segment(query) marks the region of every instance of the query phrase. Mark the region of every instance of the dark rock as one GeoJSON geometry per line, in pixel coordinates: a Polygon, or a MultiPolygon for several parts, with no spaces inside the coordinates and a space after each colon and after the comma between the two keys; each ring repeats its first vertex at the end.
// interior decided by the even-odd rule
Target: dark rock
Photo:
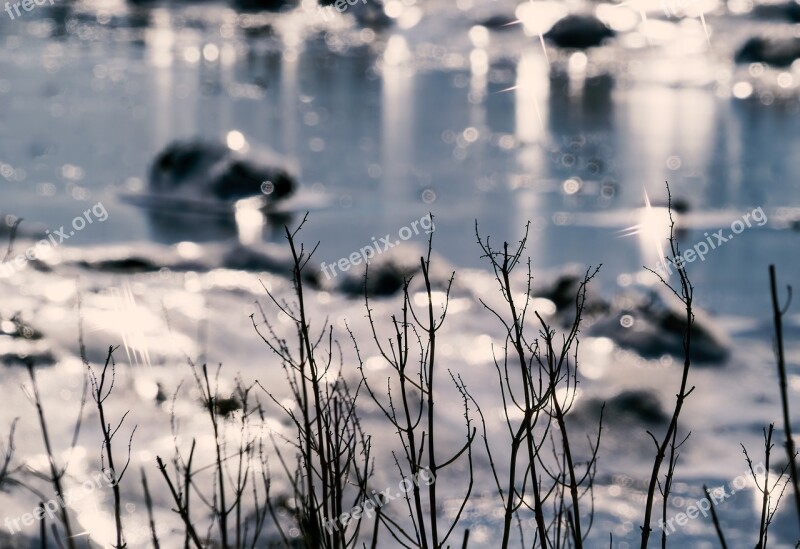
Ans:
{"type": "Polygon", "coordinates": [[[603,22],[591,15],[571,14],[558,21],[544,36],[548,40],[560,48],[571,49],[586,49],[599,46],[606,40],[615,36],[615,32],[607,27],[603,22]]]}
{"type": "MultiPolygon", "coordinates": [[[[406,279],[412,279],[408,289],[410,293],[426,291],[421,270],[420,258],[428,252],[416,244],[409,243],[382,252],[369,259],[368,265],[363,263],[351,265],[347,272],[340,272],[335,265],[323,266],[322,271],[326,276],[322,278],[331,278],[331,272],[338,282],[338,288],[343,294],[357,298],[363,298],[365,290],[365,275],[367,276],[366,291],[369,296],[384,297],[395,295],[402,291],[406,279]]],[[[452,271],[451,266],[442,258],[434,254],[431,258],[429,275],[432,289],[436,291],[446,290],[452,271]]]]}
{"type": "Polygon", "coordinates": [[[541,296],[550,300],[556,305],[557,309],[562,309],[575,302],[577,287],[578,289],[578,277],[573,275],[566,275],[559,278],[551,289],[542,293],[541,296]]]}
{"type": "Polygon", "coordinates": [[[232,6],[239,11],[252,12],[267,11],[276,12],[291,8],[297,3],[290,0],[231,0],[232,6]]]}
{"type": "MultiPolygon", "coordinates": [[[[543,297],[553,302],[559,315],[563,317],[564,322],[572,322],[576,311],[576,300],[580,286],[584,279],[585,271],[579,274],[570,272],[561,275],[549,286],[534,292],[536,297],[543,297]]],[[[590,284],[587,288],[584,310],[585,315],[595,315],[607,313],[610,308],[609,304],[593,291],[590,284]]]]}
{"type": "Polygon", "coordinates": [[[128,273],[132,274],[158,271],[161,267],[157,265],[152,261],[146,258],[128,257],[129,258],[99,260],[94,262],[82,261],[78,262],[79,266],[102,272],[117,273],[128,273]]]}
{"type": "Polygon", "coordinates": [[[789,67],[796,59],[800,58],[800,37],[752,37],[736,52],[735,61],[738,63],[763,63],[775,67],[789,67]]]}
{"type": "Polygon", "coordinates": [[[787,18],[791,21],[800,23],[800,4],[796,1],[791,1],[786,4],[786,14],[787,18]]]}
{"type": "Polygon", "coordinates": [[[160,405],[167,401],[168,397],[161,382],[157,382],[157,392],[155,398],[156,404],[160,405]]]}
{"type": "MultiPolygon", "coordinates": [[[[127,0],[128,4],[130,4],[135,10],[135,11],[147,13],[150,8],[156,7],[167,3],[163,0],[127,0]]],[[[141,16],[136,17],[138,20],[141,16]]]]}
{"type": "MultiPolygon", "coordinates": [[[[393,295],[402,290],[405,280],[419,271],[407,266],[402,266],[392,261],[386,261],[370,267],[368,272],[366,290],[368,296],[384,297],[393,295]]],[[[340,287],[341,291],[346,294],[355,297],[363,296],[365,291],[364,280],[363,276],[359,278],[353,277],[345,279],[340,287]]]]}
{"type": "Polygon", "coordinates": [[[773,20],[784,20],[794,22],[800,22],[800,3],[791,0],[784,3],[776,3],[756,4],[753,8],[752,14],[756,19],[773,20]]]}
{"type": "Polygon", "coordinates": [[[639,422],[651,424],[657,424],[666,422],[668,418],[662,407],[658,397],[653,393],[642,390],[632,390],[623,392],[610,399],[606,404],[607,410],[612,414],[628,415],[634,418],[639,422]]]}
{"type": "MultiPolygon", "coordinates": [[[[227,418],[231,416],[234,412],[242,409],[242,404],[236,396],[232,395],[231,397],[217,397],[212,400],[216,413],[221,416],[227,418]]],[[[210,402],[206,407],[210,406],[210,402]]]]}
{"type": "Polygon", "coordinates": [[[197,141],[185,142],[174,142],[158,154],[150,170],[149,182],[151,191],[168,195],[180,195],[193,199],[211,198],[224,201],[228,201],[255,196],[265,196],[271,200],[279,200],[293,193],[297,184],[294,178],[285,167],[277,165],[273,154],[264,154],[265,158],[254,155],[247,156],[232,150],[223,144],[197,141]],[[269,193],[265,195],[262,186],[265,182],[269,183],[269,193]]]}
{"type": "MultiPolygon", "coordinates": [[[[609,317],[594,324],[591,328],[591,335],[609,337],[622,347],[634,350],[641,356],[648,359],[659,358],[666,354],[682,360],[684,356],[683,343],[684,333],[686,329],[686,317],[683,305],[674,295],[665,291],[659,292],[652,288],[642,289],[635,288],[625,292],[615,301],[626,305],[617,307],[609,317]]],[[[694,311],[695,319],[693,324],[691,346],[691,360],[708,364],[718,364],[723,362],[729,357],[730,345],[725,336],[713,323],[712,319],[695,307],[694,311]]]]}
{"type": "Polygon", "coordinates": [[[605,408],[603,409],[604,401],[596,398],[590,399],[580,405],[575,411],[580,418],[598,420],[602,408],[604,420],[613,423],[625,423],[655,425],[666,423],[668,418],[656,394],[643,390],[626,390],[605,401],[605,408]]]}

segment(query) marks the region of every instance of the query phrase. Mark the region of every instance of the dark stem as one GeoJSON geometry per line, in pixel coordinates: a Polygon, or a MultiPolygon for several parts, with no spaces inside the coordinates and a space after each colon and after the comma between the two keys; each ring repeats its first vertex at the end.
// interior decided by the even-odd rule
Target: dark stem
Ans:
{"type": "Polygon", "coordinates": [[[795,504],[799,525],[800,523],[800,487],[796,462],[796,452],[792,434],[787,392],[787,384],[783,344],[782,317],[784,313],[781,309],[778,301],[775,265],[769,265],[769,271],[774,323],[776,336],[776,350],[782,406],[785,441],[785,447],[789,464],[790,477],[792,482],[795,499],[795,504]]]}

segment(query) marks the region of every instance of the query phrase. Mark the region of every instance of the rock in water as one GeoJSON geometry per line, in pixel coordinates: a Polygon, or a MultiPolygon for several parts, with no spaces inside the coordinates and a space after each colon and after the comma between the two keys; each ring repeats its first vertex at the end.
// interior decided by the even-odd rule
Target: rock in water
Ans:
{"type": "MultiPolygon", "coordinates": [[[[388,261],[377,264],[378,266],[370,270],[367,280],[366,291],[368,296],[385,297],[393,295],[402,290],[406,279],[416,274],[418,272],[408,266],[400,265],[392,261],[388,261]]],[[[364,280],[353,277],[349,278],[345,278],[341,286],[341,290],[346,294],[353,297],[358,297],[363,296],[365,291],[364,280]]]]}
{"type": "MultiPolygon", "coordinates": [[[[614,300],[618,304],[609,317],[597,322],[589,329],[592,335],[609,337],[622,347],[634,350],[641,356],[650,359],[658,358],[664,355],[670,355],[681,361],[683,357],[683,339],[686,328],[686,319],[683,304],[672,294],[660,288],[631,287],[614,300]]],[[[695,307],[691,346],[691,358],[698,362],[708,364],[721,364],[729,357],[730,343],[726,335],[717,327],[709,316],[695,307]]]]}
{"type": "Polygon", "coordinates": [[[560,48],[571,49],[586,49],[599,46],[606,40],[615,36],[615,32],[607,27],[604,23],[594,16],[574,14],[565,17],[558,21],[544,36],[548,40],[560,48]]]}
{"type": "MultiPolygon", "coordinates": [[[[319,280],[336,286],[345,295],[356,298],[363,298],[365,290],[365,274],[367,295],[375,297],[386,297],[402,293],[405,281],[410,279],[409,291],[412,295],[416,292],[425,291],[420,263],[420,259],[427,251],[415,244],[407,243],[402,247],[398,247],[378,254],[369,259],[368,269],[364,262],[350,263],[350,258],[341,258],[347,263],[345,272],[341,272],[337,262],[332,265],[323,264],[320,272],[326,275],[319,280]]],[[[446,290],[452,270],[443,258],[433,255],[429,274],[432,288],[438,291],[446,290]]]]}
{"type": "Polygon", "coordinates": [[[293,6],[296,3],[288,0],[231,0],[231,3],[234,8],[240,11],[252,12],[267,11],[277,12],[293,6]]]}
{"type": "MultiPolygon", "coordinates": [[[[539,297],[543,297],[553,302],[558,312],[563,312],[573,317],[576,311],[576,306],[578,294],[584,279],[584,273],[578,274],[567,272],[562,274],[548,287],[544,288],[538,293],[539,297]]],[[[587,293],[584,313],[592,315],[608,312],[609,307],[591,288],[587,286],[587,293]]]]}
{"type": "Polygon", "coordinates": [[[787,20],[793,22],[800,22],[800,3],[794,0],[791,0],[785,3],[766,3],[753,6],[752,14],[756,19],[775,20],[787,20]]]}
{"type": "Polygon", "coordinates": [[[79,261],[78,264],[82,267],[104,272],[117,273],[139,273],[154,272],[158,271],[161,267],[147,258],[139,257],[125,257],[116,259],[105,259],[92,262],[84,260],[79,261]]]}
{"type": "Polygon", "coordinates": [[[244,198],[263,195],[272,200],[279,200],[292,194],[297,184],[289,170],[282,166],[276,154],[269,151],[248,155],[233,150],[221,143],[194,141],[178,141],[172,143],[156,156],[150,170],[149,181],[150,189],[153,193],[196,199],[214,199],[224,201],[233,201],[244,198]]]}
{"type": "Polygon", "coordinates": [[[588,424],[596,422],[605,404],[604,423],[609,422],[613,425],[627,424],[642,425],[658,425],[666,423],[669,417],[663,408],[657,395],[650,391],[637,389],[633,390],[625,390],[614,396],[605,400],[597,398],[592,398],[580,403],[575,411],[576,418],[588,424]]]}
{"type": "Polygon", "coordinates": [[[800,37],[752,37],[736,52],[735,61],[738,63],[763,63],[776,67],[788,67],[796,60],[800,58],[800,37]]]}

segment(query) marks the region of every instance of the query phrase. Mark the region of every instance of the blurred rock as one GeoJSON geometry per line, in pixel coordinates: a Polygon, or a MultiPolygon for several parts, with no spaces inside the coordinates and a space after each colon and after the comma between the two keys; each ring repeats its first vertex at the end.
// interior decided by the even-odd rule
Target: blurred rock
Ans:
{"type": "MultiPolygon", "coordinates": [[[[557,314],[566,316],[565,320],[571,322],[574,318],[576,310],[576,303],[577,293],[584,278],[585,270],[579,273],[571,268],[571,272],[560,274],[553,283],[536,291],[536,297],[541,297],[551,300],[556,307],[557,314]]],[[[587,286],[586,299],[584,311],[587,315],[595,315],[607,313],[611,307],[594,290],[591,283],[587,286]]]]}
{"type": "Polygon", "coordinates": [[[792,0],[784,3],[759,3],[753,6],[752,16],[758,19],[771,20],[784,20],[794,22],[800,22],[800,3],[792,0]]]}
{"type": "MultiPolygon", "coordinates": [[[[218,396],[212,400],[216,413],[224,418],[230,418],[234,412],[242,409],[242,404],[238,398],[234,395],[229,396],[231,397],[222,397],[218,396]]],[[[211,403],[205,405],[206,409],[210,409],[211,403]]]]}
{"type": "Polygon", "coordinates": [[[558,21],[548,32],[544,34],[544,38],[561,48],[570,49],[586,49],[599,46],[606,40],[615,36],[615,32],[607,27],[602,21],[591,15],[573,14],[565,17],[558,21]]]}
{"type": "MultiPolygon", "coordinates": [[[[666,423],[669,419],[662,406],[656,394],[645,390],[626,390],[605,401],[605,408],[603,412],[604,423],[608,422],[612,424],[621,423],[656,425],[666,423]]],[[[600,416],[600,412],[603,407],[604,401],[597,398],[591,398],[582,403],[573,411],[579,419],[597,422],[600,416]]]]}
{"type": "Polygon", "coordinates": [[[119,273],[128,273],[132,274],[158,271],[161,267],[148,258],[138,257],[128,257],[124,258],[102,259],[94,262],[84,261],[77,262],[79,266],[102,272],[119,273]]]}
{"type": "Polygon", "coordinates": [[[231,3],[234,8],[240,11],[258,12],[259,11],[271,11],[275,12],[290,8],[296,5],[296,2],[289,0],[231,0],[231,3]]]}
{"type": "MultiPolygon", "coordinates": [[[[351,266],[345,274],[336,269],[335,273],[339,283],[338,288],[342,293],[356,298],[364,296],[365,288],[364,276],[368,273],[366,289],[368,296],[385,297],[395,295],[402,291],[405,279],[413,277],[409,289],[410,293],[424,291],[424,284],[420,262],[420,258],[428,252],[415,245],[407,243],[389,250],[370,259],[368,267],[363,263],[351,266]]],[[[432,253],[430,277],[432,290],[445,290],[452,270],[451,266],[442,258],[432,253]]]]}
{"type": "Polygon", "coordinates": [[[789,67],[796,59],[800,58],[800,37],[752,37],[736,52],[735,59],[736,63],[764,63],[771,66],[780,68],[789,67]]]}
{"type": "MultiPolygon", "coordinates": [[[[393,295],[402,290],[405,279],[416,274],[419,270],[412,267],[399,265],[392,260],[379,263],[375,267],[370,267],[367,279],[366,291],[369,296],[383,297],[393,295]]],[[[361,277],[348,277],[344,279],[340,287],[343,293],[356,297],[364,295],[365,289],[363,271],[361,277]]]]}
{"type": "MultiPolygon", "coordinates": [[[[614,301],[614,307],[609,317],[595,323],[590,330],[591,335],[609,337],[622,347],[632,349],[645,358],[651,359],[658,358],[666,354],[682,360],[684,356],[683,339],[686,326],[686,315],[683,304],[669,290],[635,287],[620,294],[614,301]]],[[[730,343],[724,333],[714,325],[713,319],[695,306],[693,311],[695,316],[692,333],[691,346],[691,357],[693,361],[710,364],[718,364],[723,362],[729,357],[730,343]]]]}
{"type": "MultiPolygon", "coordinates": [[[[279,275],[290,279],[292,275],[292,264],[290,255],[287,250],[281,247],[266,245],[254,248],[231,242],[215,244],[207,244],[196,258],[183,257],[175,246],[151,246],[97,248],[87,253],[77,250],[72,250],[63,264],[73,264],[84,269],[113,274],[139,274],[160,272],[166,279],[171,273],[184,273],[188,272],[205,273],[221,268],[251,272],[265,272],[279,275]]],[[[303,271],[303,280],[315,288],[319,286],[320,273],[309,265],[303,271]]]]}
{"type": "Polygon", "coordinates": [[[279,200],[288,196],[296,190],[297,182],[278,155],[270,151],[248,154],[237,152],[221,143],[194,141],[179,141],[171,144],[157,155],[150,169],[149,183],[151,192],[173,196],[180,196],[189,199],[211,199],[229,201],[256,196],[263,196],[272,201],[279,200]]]}

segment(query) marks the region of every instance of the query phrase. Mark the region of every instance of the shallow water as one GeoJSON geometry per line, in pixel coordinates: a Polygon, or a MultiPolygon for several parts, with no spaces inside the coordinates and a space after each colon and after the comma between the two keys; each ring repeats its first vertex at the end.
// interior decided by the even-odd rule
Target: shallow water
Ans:
{"type": "MultiPolygon", "coordinates": [[[[644,193],[663,204],[665,183],[691,207],[691,225],[702,231],[722,226],[719,209],[729,213],[729,222],[759,206],[773,220],[758,232],[758,246],[744,251],[750,236],[715,252],[706,263],[695,265],[695,283],[712,292],[720,275],[737,278],[723,283],[740,287],[763,276],[765,262],[787,258],[794,235],[772,232],[777,208],[796,205],[798,192],[794,179],[799,172],[796,75],[787,98],[766,106],[757,100],[731,100],[731,82],[755,80],[736,71],[721,57],[730,53],[731,36],[743,35],[745,22],[718,21],[722,45],[708,53],[681,36],[648,49],[608,48],[585,59],[564,60],[549,50],[554,72],[572,66],[573,77],[549,75],[539,46],[516,29],[499,34],[483,49],[468,47],[469,11],[450,10],[450,20],[424,21],[412,29],[377,35],[349,30],[329,34],[330,51],[320,36],[299,25],[272,39],[246,40],[236,30],[234,13],[217,7],[205,10],[152,10],[149,27],[126,27],[122,7],[83,6],[83,17],[67,16],[64,36],[47,37],[62,25],[30,16],[48,15],[46,6],[20,20],[0,19],[6,47],[2,50],[2,161],[15,171],[3,185],[4,211],[52,227],[76,215],[101,199],[112,216],[101,231],[83,231],[74,245],[149,240],[168,243],[235,237],[232,225],[208,220],[174,221],[119,201],[120,192],[139,192],[146,184],[148,166],[156,152],[175,138],[222,138],[230,131],[240,131],[249,142],[277,149],[301,168],[304,188],[328,194],[328,206],[311,215],[306,238],[322,240],[319,259],[332,261],[433,211],[437,220],[436,248],[457,265],[478,266],[481,261],[470,236],[476,218],[483,232],[499,238],[518,238],[525,222],[531,219],[536,265],[550,268],[572,261],[605,264],[606,281],[642,266],[633,239],[613,238],[644,204],[644,193]],[[440,45],[431,39],[432,29],[453,28],[440,45]],[[741,262],[736,275],[725,267],[739,257],[757,259],[741,262]],[[606,224],[583,216],[603,212],[606,224]]],[[[265,230],[267,240],[280,240],[280,230],[265,230]]],[[[696,41],[699,29],[681,30],[696,41]]],[[[704,239],[700,234],[689,234],[687,243],[704,239]]]]}
{"type": "MultiPolygon", "coordinates": [[[[661,21],[626,32],[616,45],[569,57],[550,48],[546,58],[537,41],[517,27],[499,33],[470,29],[476,20],[495,12],[513,14],[514,3],[500,2],[485,6],[462,1],[419,6],[407,2],[404,27],[376,33],[338,22],[326,35],[318,32],[323,23],[303,12],[269,17],[275,33],[247,38],[241,28],[252,24],[221,5],[157,8],[135,16],[120,2],[45,5],[13,22],[0,12],[0,212],[24,218],[23,226],[55,229],[102,201],[109,218],[70,237],[69,244],[79,247],[120,244],[251,241],[283,242],[280,220],[262,227],[243,217],[238,224],[208,216],[166,216],[123,199],[146,191],[148,165],[156,153],[175,138],[235,139],[238,131],[252,146],[266,145],[287,156],[300,170],[303,188],[293,207],[296,221],[307,208],[312,210],[302,236],[306,242],[322,241],[316,258],[331,264],[388,233],[395,241],[400,230],[432,211],[435,217],[434,248],[457,268],[485,267],[474,238],[474,223],[496,240],[518,240],[530,220],[529,252],[535,269],[550,275],[567,264],[604,264],[598,282],[606,295],[643,279],[642,265],[656,267],[656,240],[665,236],[665,219],[644,206],[664,207],[666,180],[674,198],[687,202],[690,210],[678,218],[682,245],[689,247],[760,207],[767,221],[748,228],[689,267],[699,303],[735,338],[734,357],[724,371],[698,373],[714,406],[697,403],[690,420],[698,440],[713,440],[690,455],[690,469],[696,477],[724,482],[740,470],[738,440],[757,441],[762,423],[778,417],[773,385],[753,396],[744,389],[762,386],[771,367],[767,264],[776,263],[782,282],[799,287],[798,231],[789,228],[800,209],[800,70],[775,71],[731,65],[731,52],[746,37],[758,31],[793,32],[785,23],[753,21],[744,16],[708,14],[710,49],[699,19],[661,21]],[[718,421],[727,421],[737,437],[719,432],[718,421]],[[751,410],[737,410],[734,401],[751,403],[751,410]],[[724,460],[724,474],[710,465],[724,460]]],[[[616,373],[609,367],[598,382],[605,393],[623,387],[628,375],[645,385],[657,373],[624,354],[616,373]]],[[[637,529],[618,519],[628,513],[610,489],[595,538],[616,527],[615,539],[636,538],[637,529]]],[[[459,329],[473,330],[471,312],[455,322],[459,329]]],[[[235,364],[245,357],[221,342],[235,364]]],[[[83,273],[95,285],[111,282],[83,273]]],[[[72,331],[58,336],[66,349],[72,331]]],[[[359,315],[357,304],[348,304],[347,314],[359,315]]],[[[422,232],[408,239],[424,246],[422,232]]],[[[795,316],[787,329],[797,333],[795,316]]],[[[790,361],[794,380],[798,361],[790,361]]]]}

